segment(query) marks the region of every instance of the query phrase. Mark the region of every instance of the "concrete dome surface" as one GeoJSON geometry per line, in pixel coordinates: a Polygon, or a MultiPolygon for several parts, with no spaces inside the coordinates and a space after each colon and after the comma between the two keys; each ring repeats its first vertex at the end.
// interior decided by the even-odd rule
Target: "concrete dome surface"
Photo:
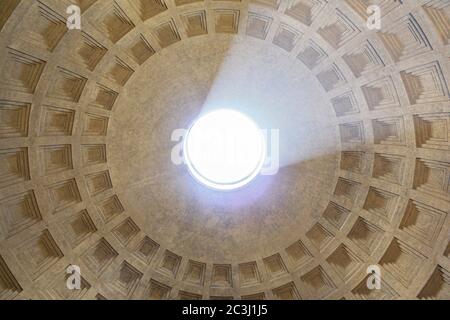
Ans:
{"type": "Polygon", "coordinates": [[[310,299],[450,299],[450,2],[446,0],[113,0],[1,0],[0,13],[0,299],[270,299],[292,300],[310,299]],[[188,127],[202,114],[224,108],[241,111],[272,137],[271,160],[277,169],[271,174],[261,174],[242,188],[225,192],[208,188],[194,180],[185,164],[173,163],[182,138],[175,133],[188,127]],[[81,276],[81,289],[72,291],[66,287],[69,266],[78,266],[81,276]],[[374,267],[381,272],[381,289],[371,290],[366,284],[374,267]],[[370,5],[380,9],[380,28],[370,28],[370,5]],[[70,29],[71,15],[79,8],[80,28],[70,29]]]}

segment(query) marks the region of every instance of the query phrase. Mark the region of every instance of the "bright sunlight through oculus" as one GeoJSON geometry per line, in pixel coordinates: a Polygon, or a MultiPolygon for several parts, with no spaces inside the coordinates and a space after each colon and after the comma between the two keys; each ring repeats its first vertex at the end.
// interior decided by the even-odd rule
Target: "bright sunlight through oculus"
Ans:
{"type": "Polygon", "coordinates": [[[185,161],[192,176],[201,183],[211,188],[221,190],[231,190],[239,188],[245,185],[258,175],[264,163],[266,150],[264,135],[255,122],[240,112],[227,109],[220,109],[208,113],[197,119],[188,131],[184,139],[184,153],[185,161]]]}

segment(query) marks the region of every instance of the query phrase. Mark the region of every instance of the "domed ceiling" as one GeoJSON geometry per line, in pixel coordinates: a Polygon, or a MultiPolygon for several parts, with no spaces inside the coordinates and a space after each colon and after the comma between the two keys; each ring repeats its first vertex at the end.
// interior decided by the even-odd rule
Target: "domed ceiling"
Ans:
{"type": "Polygon", "coordinates": [[[450,91],[450,4],[448,0],[388,1],[366,0],[239,0],[233,1],[199,0],[3,0],[0,4],[0,242],[0,299],[450,299],[450,91]],[[279,135],[279,144],[273,144],[273,163],[280,164],[277,174],[261,175],[244,188],[229,192],[213,191],[193,180],[185,165],[171,161],[180,139],[173,134],[179,129],[187,129],[199,115],[218,108],[231,108],[249,115],[262,128],[279,135]],[[67,266],[78,265],[82,278],[80,291],[66,288],[67,266]],[[74,4],[81,8],[81,30],[68,30],[66,9],[74,4]],[[377,5],[381,10],[381,30],[368,30],[368,6],[377,5]],[[367,287],[368,271],[375,266],[381,268],[381,289],[371,290],[367,287]]]}

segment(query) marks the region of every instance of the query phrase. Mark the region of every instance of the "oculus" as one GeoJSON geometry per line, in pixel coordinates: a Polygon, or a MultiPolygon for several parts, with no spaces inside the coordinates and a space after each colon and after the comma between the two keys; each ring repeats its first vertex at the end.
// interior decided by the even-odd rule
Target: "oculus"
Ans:
{"type": "Polygon", "coordinates": [[[183,144],[184,158],[190,173],[197,181],[210,188],[218,190],[232,190],[240,188],[252,181],[259,173],[264,163],[266,152],[265,138],[263,133],[255,122],[247,116],[237,111],[229,109],[219,109],[206,113],[195,120],[185,135],[183,144]]]}

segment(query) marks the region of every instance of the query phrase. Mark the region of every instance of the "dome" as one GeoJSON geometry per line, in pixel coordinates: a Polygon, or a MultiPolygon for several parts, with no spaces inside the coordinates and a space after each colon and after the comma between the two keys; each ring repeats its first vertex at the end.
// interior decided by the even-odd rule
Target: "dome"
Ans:
{"type": "Polygon", "coordinates": [[[0,299],[450,299],[450,25],[450,3],[446,0],[394,1],[363,0],[227,0],[41,0],[37,1],[1,0],[0,9],[0,299]],[[241,188],[225,191],[202,185],[183,161],[183,136],[198,118],[224,108],[238,111],[250,119],[263,132],[267,146],[265,163],[241,188]],[[68,267],[78,267],[82,278],[79,291],[67,288],[68,267]],[[381,289],[371,290],[366,284],[374,269],[381,272],[381,289]],[[380,9],[380,26],[371,25],[370,5],[380,9]],[[81,24],[77,27],[77,7],[81,24]]]}

